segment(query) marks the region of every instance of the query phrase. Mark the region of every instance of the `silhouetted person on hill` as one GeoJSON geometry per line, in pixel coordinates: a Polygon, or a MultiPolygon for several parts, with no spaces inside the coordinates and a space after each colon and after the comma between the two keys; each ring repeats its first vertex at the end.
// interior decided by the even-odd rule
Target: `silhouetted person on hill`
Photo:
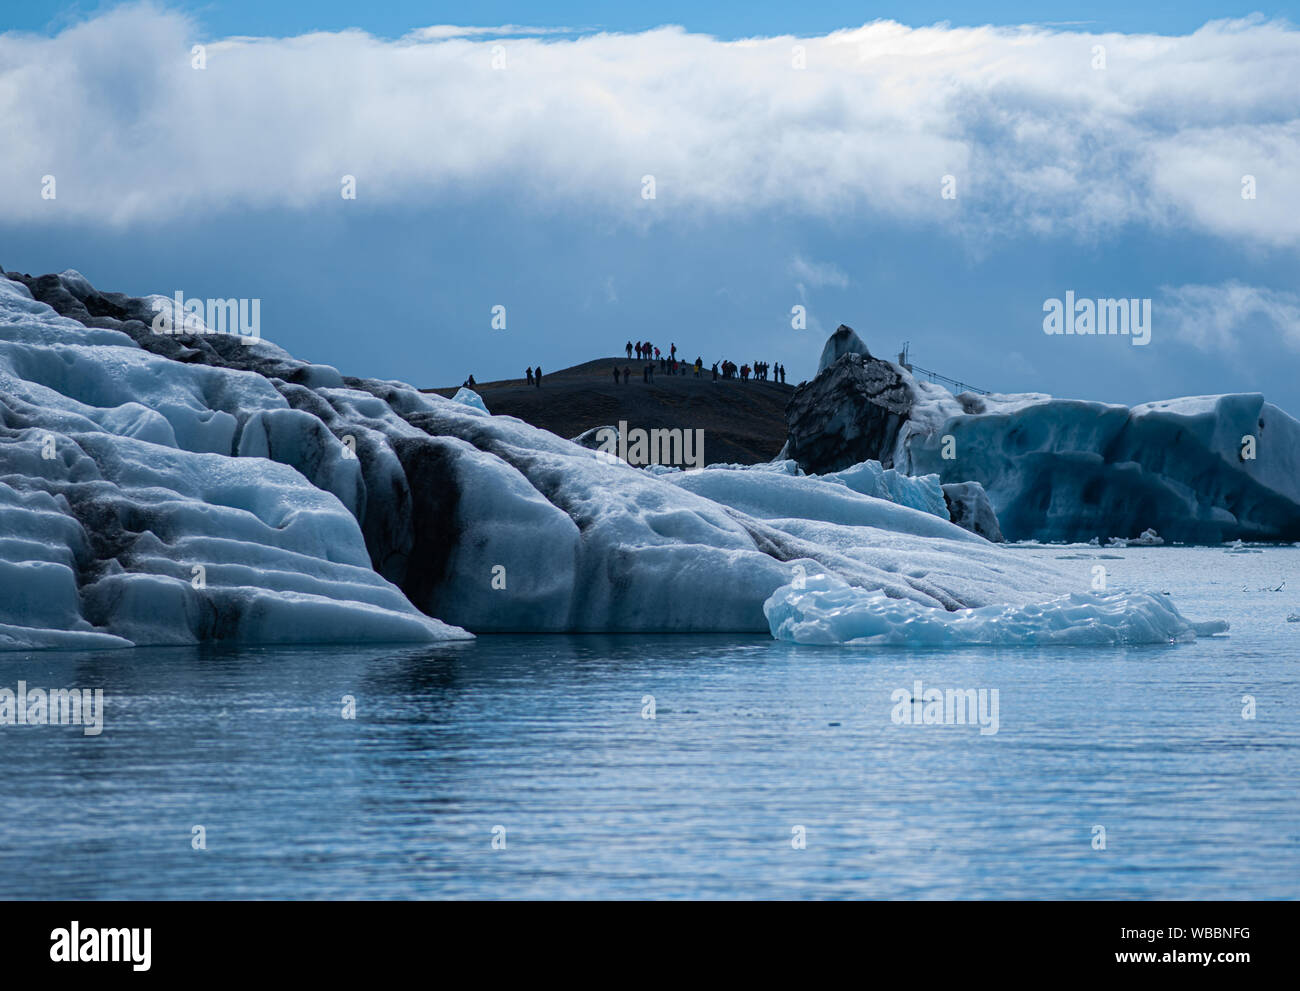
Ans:
{"type": "Polygon", "coordinates": [[[626,343],[626,354],[629,359],[632,357],[633,344],[630,340],[626,343]]]}
{"type": "Polygon", "coordinates": [[[615,384],[619,384],[620,372],[618,367],[615,365],[613,371],[615,384]]]}
{"type": "Polygon", "coordinates": [[[538,365],[534,373],[535,381],[534,383],[536,387],[540,387],[540,385],[542,378],[542,370],[538,365]]]}
{"type": "Polygon", "coordinates": [[[719,373],[718,362],[715,361],[712,366],[712,379],[715,383],[719,377],[719,373]]]}
{"type": "Polygon", "coordinates": [[[527,376],[527,385],[534,385],[534,377],[532,368],[529,366],[526,372],[527,376]]]}

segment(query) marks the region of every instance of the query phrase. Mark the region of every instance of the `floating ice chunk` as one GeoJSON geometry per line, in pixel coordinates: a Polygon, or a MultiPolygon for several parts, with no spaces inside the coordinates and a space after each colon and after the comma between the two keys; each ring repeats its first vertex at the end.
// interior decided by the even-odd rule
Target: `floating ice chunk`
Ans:
{"type": "Polygon", "coordinates": [[[808,575],[801,589],[793,583],[776,590],[763,605],[773,637],[798,643],[903,646],[952,646],[974,644],[1014,646],[1136,644],[1186,641],[1227,631],[1228,623],[1221,621],[1197,623],[1186,620],[1166,598],[1152,594],[1093,594],[1069,593],[1038,603],[1022,605],[996,605],[947,611],[851,586],[831,574],[808,575]]]}

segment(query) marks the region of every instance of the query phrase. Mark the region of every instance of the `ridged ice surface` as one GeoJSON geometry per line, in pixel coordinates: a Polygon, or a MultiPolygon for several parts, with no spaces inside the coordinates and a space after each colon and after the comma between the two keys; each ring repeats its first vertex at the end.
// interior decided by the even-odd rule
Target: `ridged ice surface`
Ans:
{"type": "Polygon", "coordinates": [[[979,481],[987,492],[1008,540],[1078,541],[1136,537],[1150,527],[1171,541],[1212,544],[1231,539],[1295,541],[1300,538],[1300,422],[1256,393],[1181,398],[1130,407],[1034,394],[954,397],[939,386],[910,379],[917,398],[892,450],[895,463],[911,473],[939,472],[944,482],[979,481]]]}
{"type": "Polygon", "coordinates": [[[1185,619],[1165,596],[1151,593],[1068,593],[1035,603],[994,605],[948,611],[919,608],[911,601],[887,598],[883,593],[850,586],[832,575],[820,574],[777,590],[764,605],[774,638],[804,644],[843,644],[865,646],[941,647],[967,645],[1014,646],[1121,645],[1180,642],[1227,631],[1227,624],[1220,621],[1197,623],[1185,619]]]}
{"type": "Polygon", "coordinates": [[[493,416],[469,389],[453,401],[398,383],[346,377],[333,368],[296,360],[275,345],[218,336],[176,337],[151,333],[149,300],[97,292],[76,272],[17,282],[0,279],[0,635],[7,648],[245,642],[431,640],[485,632],[768,632],[763,602],[799,576],[825,573],[892,608],[911,608],[941,624],[949,610],[1027,605],[1079,588],[1057,568],[1018,557],[950,523],[935,478],[908,478],[866,463],[823,478],[791,475],[788,462],[763,470],[714,469],[654,476],[509,417],[493,416]]]}

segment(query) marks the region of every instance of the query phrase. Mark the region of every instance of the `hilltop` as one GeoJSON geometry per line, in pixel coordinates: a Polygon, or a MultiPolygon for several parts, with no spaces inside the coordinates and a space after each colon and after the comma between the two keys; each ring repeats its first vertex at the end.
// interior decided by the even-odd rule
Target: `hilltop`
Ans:
{"type": "MultiPolygon", "coordinates": [[[[796,386],[768,381],[713,380],[707,364],[698,379],[690,375],[671,376],[657,371],[652,385],[642,382],[642,362],[610,356],[552,372],[544,368],[541,387],[529,386],[524,378],[478,383],[475,389],[492,413],[512,416],[568,439],[589,429],[626,420],[630,427],[648,429],[663,428],[704,429],[706,462],[756,463],[773,459],[784,445],[787,433],[785,407],[796,386]],[[633,369],[629,382],[614,384],[613,367],[633,369]]],[[[459,387],[420,390],[450,397],[459,387]]]]}

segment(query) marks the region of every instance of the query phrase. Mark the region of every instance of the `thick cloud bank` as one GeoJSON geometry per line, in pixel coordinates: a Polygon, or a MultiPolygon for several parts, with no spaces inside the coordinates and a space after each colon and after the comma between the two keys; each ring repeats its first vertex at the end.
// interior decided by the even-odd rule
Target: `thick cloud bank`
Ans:
{"type": "Polygon", "coordinates": [[[249,206],[339,208],[342,177],[355,177],[358,203],[437,202],[454,196],[509,193],[547,209],[592,208],[616,222],[646,223],[705,210],[740,213],[775,208],[835,217],[858,211],[981,231],[1118,230],[1130,224],[1204,231],[1263,244],[1296,244],[1300,209],[1300,33],[1286,24],[1256,20],[1212,22],[1188,36],[1093,34],[1040,27],[913,28],[886,21],[812,38],[781,37],[728,42],[670,27],[642,33],[489,37],[470,29],[431,28],[391,41],[352,31],[279,39],[202,37],[185,17],[147,7],[123,7],[48,37],[0,35],[0,111],[7,135],[0,167],[0,210],[16,221],[121,222],[182,217],[199,209],[249,206]],[[44,176],[56,179],[57,198],[42,199],[44,176]],[[1258,199],[1240,196],[1246,175],[1254,177],[1258,199]],[[645,176],[654,176],[655,198],[643,198],[645,176]],[[947,175],[956,199],[940,196],[947,175]]]}

